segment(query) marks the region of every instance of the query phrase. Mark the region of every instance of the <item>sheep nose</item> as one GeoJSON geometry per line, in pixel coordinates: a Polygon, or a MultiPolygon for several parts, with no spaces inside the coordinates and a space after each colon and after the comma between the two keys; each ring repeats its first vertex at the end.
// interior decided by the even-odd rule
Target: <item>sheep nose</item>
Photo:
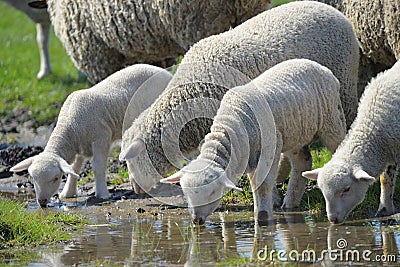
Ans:
{"type": "Polygon", "coordinates": [[[46,199],[38,199],[37,201],[41,208],[42,207],[43,208],[47,206],[48,200],[46,199]]]}
{"type": "Polygon", "coordinates": [[[202,225],[205,224],[205,218],[200,217],[196,217],[193,219],[193,223],[198,225],[202,225]]]}

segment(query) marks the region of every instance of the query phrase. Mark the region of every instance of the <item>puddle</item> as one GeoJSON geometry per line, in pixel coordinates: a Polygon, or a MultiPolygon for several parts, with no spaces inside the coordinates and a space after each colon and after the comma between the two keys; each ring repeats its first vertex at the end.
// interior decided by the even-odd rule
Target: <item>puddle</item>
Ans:
{"type": "MultiPolygon", "coordinates": [[[[91,220],[93,225],[86,227],[82,234],[69,243],[50,248],[41,248],[37,250],[37,258],[31,262],[19,262],[19,259],[9,259],[6,263],[10,265],[47,266],[200,266],[213,266],[217,264],[226,266],[261,265],[273,263],[281,265],[302,261],[301,266],[341,266],[345,264],[368,266],[397,266],[400,244],[400,229],[399,225],[387,226],[386,221],[375,220],[351,221],[339,226],[332,226],[321,216],[316,216],[305,213],[276,213],[274,222],[270,226],[256,227],[253,222],[253,211],[229,212],[214,212],[203,227],[194,227],[189,223],[187,209],[160,206],[155,199],[144,199],[120,201],[98,207],[96,206],[82,207],[79,201],[60,206],[54,205],[54,209],[71,209],[83,214],[91,220]],[[135,212],[139,206],[142,213],[135,212]]],[[[33,209],[35,200],[31,200],[33,209]]],[[[398,215],[392,218],[399,220],[398,215]]]]}

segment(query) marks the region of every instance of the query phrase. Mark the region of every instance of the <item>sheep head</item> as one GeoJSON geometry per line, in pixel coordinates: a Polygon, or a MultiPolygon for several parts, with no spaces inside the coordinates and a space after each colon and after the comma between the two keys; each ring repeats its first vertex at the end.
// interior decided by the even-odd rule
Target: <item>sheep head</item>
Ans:
{"type": "Polygon", "coordinates": [[[37,201],[41,207],[45,207],[50,199],[58,190],[60,186],[63,174],[71,175],[71,177],[77,178],[79,177],[72,168],[64,159],[57,155],[52,153],[43,152],[38,155],[29,158],[24,160],[16,165],[9,170],[15,172],[19,172],[27,169],[29,173],[33,180],[37,201]]]}
{"type": "Polygon", "coordinates": [[[332,164],[328,163],[322,168],[316,169],[311,171],[303,172],[302,176],[313,180],[317,180],[318,185],[324,196],[326,203],[326,210],[329,221],[333,224],[339,224],[343,223],[348,213],[349,213],[359,204],[364,200],[368,187],[377,180],[368,174],[358,166],[350,166],[346,163],[332,164]]]}
{"type": "Polygon", "coordinates": [[[219,206],[222,195],[223,196],[225,189],[230,189],[243,190],[235,186],[233,182],[229,180],[224,170],[209,163],[201,160],[194,160],[188,165],[170,177],[162,179],[161,182],[166,183],[175,183],[180,182],[184,194],[188,203],[189,214],[193,222],[199,224],[204,224],[206,217],[214,211],[219,206]]]}

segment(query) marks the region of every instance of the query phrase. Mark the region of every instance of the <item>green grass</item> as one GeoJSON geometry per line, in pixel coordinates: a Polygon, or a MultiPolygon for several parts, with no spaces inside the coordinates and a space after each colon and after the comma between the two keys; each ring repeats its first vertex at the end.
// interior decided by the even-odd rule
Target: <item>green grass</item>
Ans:
{"type": "Polygon", "coordinates": [[[273,0],[272,2],[272,6],[275,7],[279,6],[280,5],[288,3],[293,1],[295,0],[273,0]]]}
{"type": "Polygon", "coordinates": [[[27,247],[42,245],[51,245],[63,241],[70,240],[74,232],[79,229],[88,222],[83,217],[63,212],[57,212],[39,209],[34,211],[27,210],[25,204],[11,200],[0,198],[0,254],[2,249],[9,248],[16,248],[27,247]]]}
{"type": "Polygon", "coordinates": [[[50,59],[53,69],[53,74],[39,81],[35,78],[40,66],[39,53],[36,41],[36,31],[35,24],[22,13],[0,2],[0,102],[0,118],[9,115],[14,111],[23,110],[28,110],[32,119],[38,120],[42,124],[51,122],[55,119],[63,102],[68,94],[75,90],[89,87],[89,83],[79,79],[78,72],[67,55],[58,38],[52,33],[50,40],[50,59]]]}

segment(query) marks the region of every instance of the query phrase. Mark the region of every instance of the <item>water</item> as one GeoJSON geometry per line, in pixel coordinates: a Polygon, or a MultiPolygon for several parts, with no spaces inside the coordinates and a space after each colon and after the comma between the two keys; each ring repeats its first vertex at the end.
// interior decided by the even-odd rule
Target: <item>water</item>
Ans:
{"type": "MultiPolygon", "coordinates": [[[[251,211],[229,212],[214,212],[203,227],[194,227],[189,223],[187,211],[181,208],[167,209],[157,205],[154,200],[148,199],[139,203],[132,201],[122,201],[98,207],[94,206],[84,207],[80,205],[54,206],[54,209],[63,209],[81,212],[91,220],[93,224],[85,228],[82,234],[69,243],[50,248],[39,248],[36,252],[37,258],[27,263],[28,266],[154,266],[214,266],[218,263],[226,266],[261,265],[273,263],[280,265],[293,264],[292,260],[303,261],[300,266],[340,266],[351,261],[351,265],[388,266],[399,266],[400,228],[397,224],[387,225],[387,220],[369,220],[351,221],[339,226],[331,226],[324,217],[303,213],[276,213],[274,222],[268,226],[258,227],[254,225],[251,211]],[[134,212],[139,204],[146,212],[142,213],[134,212]]],[[[21,263],[18,259],[11,259],[7,264],[16,265],[21,263]]]]}

